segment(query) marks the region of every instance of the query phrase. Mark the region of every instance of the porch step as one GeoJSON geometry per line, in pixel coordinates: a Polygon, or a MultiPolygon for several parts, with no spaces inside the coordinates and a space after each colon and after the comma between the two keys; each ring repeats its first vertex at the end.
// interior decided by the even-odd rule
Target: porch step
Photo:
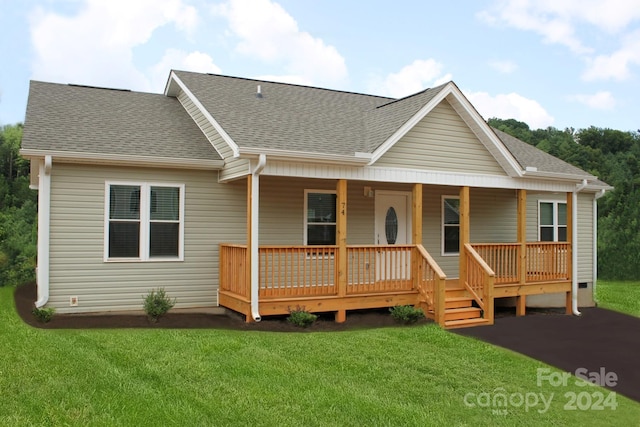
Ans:
{"type": "Polygon", "coordinates": [[[447,300],[453,298],[457,298],[468,297],[469,295],[465,288],[449,288],[445,290],[445,296],[447,300]]]}
{"type": "Polygon", "coordinates": [[[491,324],[489,320],[482,318],[473,318],[471,319],[462,319],[445,321],[445,329],[451,329],[467,327],[471,327],[489,325],[491,324]]]}
{"type": "Polygon", "coordinates": [[[463,297],[446,297],[445,302],[445,309],[459,308],[466,307],[471,307],[473,299],[469,297],[461,296],[463,297]]]}
{"type": "Polygon", "coordinates": [[[467,306],[469,307],[465,307],[446,309],[444,317],[446,322],[450,320],[476,319],[481,317],[481,309],[474,307],[467,306]]]}

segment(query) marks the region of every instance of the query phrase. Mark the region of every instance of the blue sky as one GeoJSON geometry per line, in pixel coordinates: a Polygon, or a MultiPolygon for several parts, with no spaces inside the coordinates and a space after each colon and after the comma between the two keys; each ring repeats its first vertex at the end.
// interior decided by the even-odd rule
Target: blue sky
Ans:
{"type": "Polygon", "coordinates": [[[92,85],[161,93],[171,68],[304,84],[348,91],[402,97],[449,80],[454,80],[486,120],[491,117],[514,118],[528,123],[531,128],[582,128],[594,126],[633,131],[640,129],[640,0],[461,0],[455,1],[259,0],[0,0],[0,125],[24,121],[29,80],[92,85]]]}

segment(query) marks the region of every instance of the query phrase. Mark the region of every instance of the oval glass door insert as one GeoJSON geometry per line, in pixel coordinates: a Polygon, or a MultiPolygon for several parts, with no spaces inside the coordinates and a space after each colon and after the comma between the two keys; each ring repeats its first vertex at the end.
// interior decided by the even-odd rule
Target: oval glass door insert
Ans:
{"type": "Polygon", "coordinates": [[[396,243],[398,231],[398,218],[395,210],[393,207],[389,207],[386,214],[385,223],[385,231],[387,243],[392,245],[396,243]]]}

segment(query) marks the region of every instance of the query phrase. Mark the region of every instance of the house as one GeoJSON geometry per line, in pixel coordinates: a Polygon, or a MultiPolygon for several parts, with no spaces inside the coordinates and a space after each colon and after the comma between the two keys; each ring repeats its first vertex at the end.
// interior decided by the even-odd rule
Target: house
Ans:
{"type": "Polygon", "coordinates": [[[60,313],[141,310],[142,296],[160,286],[177,299],[176,308],[223,307],[245,314],[249,322],[299,306],[315,312],[335,312],[337,321],[344,321],[348,310],[411,304],[423,307],[428,315],[446,328],[492,324],[494,304],[509,303],[523,316],[527,306],[560,306],[577,315],[581,306],[592,306],[596,276],[596,201],[610,186],[591,175],[489,126],[453,81],[400,99],[217,75],[172,71],[163,95],[31,81],[21,154],[32,161],[32,186],[39,191],[37,306],[53,307],[60,313]]]}

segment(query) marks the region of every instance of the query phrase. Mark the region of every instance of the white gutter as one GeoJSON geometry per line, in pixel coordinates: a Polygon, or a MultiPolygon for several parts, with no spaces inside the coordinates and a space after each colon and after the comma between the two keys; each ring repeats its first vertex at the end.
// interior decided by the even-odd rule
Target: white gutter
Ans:
{"type": "Polygon", "coordinates": [[[582,315],[578,309],[578,234],[578,230],[577,221],[578,217],[577,212],[578,211],[577,194],[587,186],[587,181],[585,178],[580,185],[579,183],[576,188],[572,193],[572,243],[572,300],[572,313],[577,316],[582,315]]]}
{"type": "Polygon", "coordinates": [[[585,179],[595,180],[597,178],[591,175],[587,176],[583,175],[563,173],[557,172],[539,171],[534,167],[527,167],[523,173],[523,177],[531,177],[541,179],[548,179],[555,180],[559,179],[566,180],[573,180],[581,182],[578,186],[580,186],[584,183],[585,179]]]}
{"type": "Polygon", "coordinates": [[[257,322],[261,322],[261,317],[259,313],[259,177],[266,164],[266,155],[260,153],[257,165],[251,172],[252,176],[251,183],[251,237],[250,235],[251,243],[249,250],[251,255],[251,284],[251,311],[253,319],[257,322]]]}
{"type": "Polygon", "coordinates": [[[344,155],[325,153],[318,153],[298,151],[288,150],[243,147],[239,149],[239,156],[243,156],[268,155],[271,160],[293,161],[307,163],[311,162],[316,163],[341,164],[357,166],[363,166],[370,162],[372,156],[367,153],[355,152],[354,155],[344,155]]]}
{"type": "Polygon", "coordinates": [[[50,256],[49,246],[50,236],[50,200],[52,157],[48,155],[44,159],[39,166],[38,212],[37,264],[36,271],[37,293],[37,300],[34,305],[38,308],[43,306],[48,302],[49,296],[49,274],[50,270],[49,266],[50,256]]]}
{"type": "Polygon", "coordinates": [[[601,189],[595,196],[593,200],[592,206],[593,206],[592,212],[593,224],[593,263],[593,271],[592,275],[593,279],[592,290],[594,298],[596,295],[597,273],[598,273],[597,264],[598,259],[597,254],[597,229],[598,231],[597,222],[597,200],[604,196],[606,189],[601,189]]]}
{"type": "Polygon", "coordinates": [[[81,163],[86,164],[143,166],[150,167],[167,167],[204,170],[219,169],[224,168],[224,160],[218,160],[185,159],[175,158],[143,156],[139,155],[126,155],[102,153],[75,152],[61,151],[21,149],[20,156],[28,158],[50,156],[56,159],[57,162],[81,163]]]}

